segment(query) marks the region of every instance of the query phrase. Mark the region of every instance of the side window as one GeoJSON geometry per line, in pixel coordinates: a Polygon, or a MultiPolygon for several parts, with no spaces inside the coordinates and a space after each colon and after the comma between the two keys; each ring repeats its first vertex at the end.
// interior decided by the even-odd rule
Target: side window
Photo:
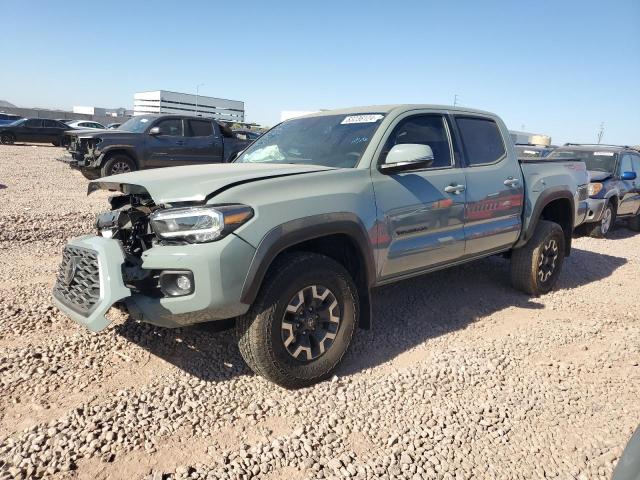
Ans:
{"type": "Polygon", "coordinates": [[[468,165],[473,166],[493,163],[499,160],[506,152],[504,143],[498,125],[491,119],[475,117],[456,117],[456,122],[458,126],[468,165]]]}
{"type": "Polygon", "coordinates": [[[214,135],[213,129],[212,121],[197,120],[188,120],[190,133],[189,136],[194,137],[206,137],[214,135]]]}
{"type": "Polygon", "coordinates": [[[633,169],[632,156],[629,154],[623,154],[621,158],[620,167],[620,171],[619,169],[620,174],[621,174],[628,171],[634,171],[633,169]]]}
{"type": "Polygon", "coordinates": [[[58,122],[54,121],[56,120],[52,120],[45,119],[43,122],[45,128],[55,128],[59,126],[58,122]]]}
{"type": "Polygon", "coordinates": [[[159,122],[156,126],[158,126],[160,131],[160,135],[175,136],[183,136],[182,119],[167,119],[159,122]]]}
{"type": "Polygon", "coordinates": [[[420,115],[410,117],[403,120],[394,128],[386,143],[381,155],[381,162],[384,162],[386,156],[393,146],[400,144],[409,144],[407,143],[428,145],[432,149],[434,156],[434,162],[430,168],[440,168],[452,166],[452,158],[450,144],[444,118],[440,115],[420,115]]]}
{"type": "Polygon", "coordinates": [[[634,170],[639,177],[640,177],[640,155],[633,155],[632,160],[634,170]]]}
{"type": "Polygon", "coordinates": [[[42,127],[42,120],[34,119],[30,119],[25,122],[24,126],[32,128],[38,128],[42,127]]]}

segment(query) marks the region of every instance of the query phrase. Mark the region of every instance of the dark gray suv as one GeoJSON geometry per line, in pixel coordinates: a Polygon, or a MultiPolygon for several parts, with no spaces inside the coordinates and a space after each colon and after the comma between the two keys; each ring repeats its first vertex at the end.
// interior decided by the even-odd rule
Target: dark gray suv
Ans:
{"type": "Polygon", "coordinates": [[[589,235],[596,237],[606,237],[612,229],[617,218],[628,220],[629,227],[636,231],[640,231],[640,158],[640,153],[634,149],[623,146],[575,144],[567,144],[553,151],[547,158],[551,159],[576,158],[582,160],[586,165],[590,175],[588,210],[584,228],[589,235]]]}

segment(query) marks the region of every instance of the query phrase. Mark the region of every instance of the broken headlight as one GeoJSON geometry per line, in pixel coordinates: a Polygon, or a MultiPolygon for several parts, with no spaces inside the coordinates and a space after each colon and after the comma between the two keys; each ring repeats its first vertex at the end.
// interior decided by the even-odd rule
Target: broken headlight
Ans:
{"type": "Polygon", "coordinates": [[[243,205],[223,205],[221,206],[210,206],[175,208],[163,210],[156,210],[150,217],[150,221],[153,231],[160,239],[169,240],[185,240],[192,243],[202,243],[216,240],[233,231],[253,216],[253,211],[250,207],[243,205]]]}

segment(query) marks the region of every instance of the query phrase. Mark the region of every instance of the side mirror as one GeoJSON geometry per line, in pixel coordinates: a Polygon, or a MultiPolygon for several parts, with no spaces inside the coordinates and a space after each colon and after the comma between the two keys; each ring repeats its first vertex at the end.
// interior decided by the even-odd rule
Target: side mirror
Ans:
{"type": "Polygon", "coordinates": [[[637,176],[636,172],[630,171],[624,171],[621,176],[621,180],[634,180],[638,177],[637,176]]]}
{"type": "Polygon", "coordinates": [[[434,156],[430,146],[421,144],[397,144],[388,153],[384,163],[380,167],[381,173],[392,173],[429,167],[433,164],[434,156]]]}
{"type": "Polygon", "coordinates": [[[148,133],[151,135],[155,136],[156,135],[160,135],[160,128],[157,126],[155,126],[150,129],[148,133]]]}

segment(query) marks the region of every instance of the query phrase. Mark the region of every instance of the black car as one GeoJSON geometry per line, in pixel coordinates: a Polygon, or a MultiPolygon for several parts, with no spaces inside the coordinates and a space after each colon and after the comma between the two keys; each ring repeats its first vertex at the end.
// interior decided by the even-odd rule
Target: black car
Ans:
{"type": "Polygon", "coordinates": [[[588,189],[588,209],[586,218],[581,230],[593,237],[606,237],[614,227],[616,219],[626,219],[630,228],[636,231],[640,231],[640,167],[640,152],[625,146],[607,145],[567,144],[553,151],[547,158],[548,160],[574,158],[584,162],[590,175],[590,183],[588,189]]]}
{"type": "Polygon", "coordinates": [[[64,132],[69,130],[69,126],[53,119],[45,119],[25,118],[6,125],[0,126],[0,143],[7,145],[17,142],[51,143],[55,146],[59,146],[63,145],[64,132]]]}
{"type": "Polygon", "coordinates": [[[227,162],[232,160],[251,142],[239,138],[228,128],[211,119],[199,117],[172,115],[144,115],[131,118],[115,130],[87,131],[67,131],[66,140],[69,153],[61,159],[82,172],[84,176],[90,179],[138,170],[151,168],[186,165],[227,162]]]}

